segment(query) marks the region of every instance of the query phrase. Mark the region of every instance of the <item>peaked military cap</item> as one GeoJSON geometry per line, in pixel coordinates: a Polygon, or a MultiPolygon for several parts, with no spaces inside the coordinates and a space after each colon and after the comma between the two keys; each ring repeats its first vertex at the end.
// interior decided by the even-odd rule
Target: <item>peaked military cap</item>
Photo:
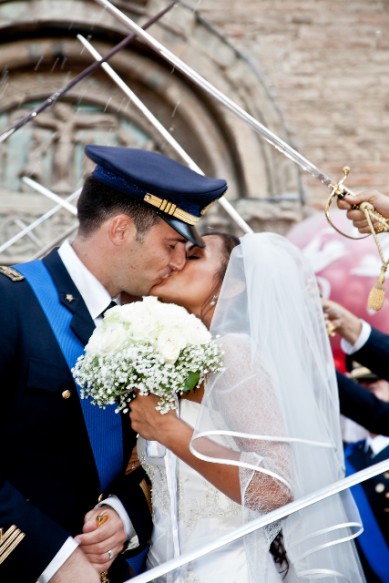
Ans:
{"type": "Polygon", "coordinates": [[[156,211],[168,224],[184,237],[196,245],[203,247],[204,243],[195,228],[196,224],[214,202],[221,197],[227,188],[227,184],[224,180],[201,175],[178,162],[160,153],[130,148],[93,145],[87,145],[84,152],[96,165],[93,175],[96,179],[130,197],[154,207],[156,211]]]}
{"type": "Polygon", "coordinates": [[[379,377],[369,369],[357,362],[349,359],[346,363],[348,369],[350,373],[351,378],[358,382],[370,381],[371,382],[378,380],[379,377]]]}

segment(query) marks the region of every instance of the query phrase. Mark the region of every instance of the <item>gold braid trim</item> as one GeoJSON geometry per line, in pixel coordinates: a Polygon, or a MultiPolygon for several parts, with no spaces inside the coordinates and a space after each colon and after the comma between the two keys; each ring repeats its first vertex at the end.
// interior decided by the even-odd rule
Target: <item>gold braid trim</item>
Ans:
{"type": "Polygon", "coordinates": [[[14,282],[21,281],[25,279],[23,275],[15,269],[11,267],[7,266],[1,266],[0,264],[0,273],[4,275],[14,282]]]}
{"type": "Polygon", "coordinates": [[[12,524],[4,534],[2,527],[0,530],[0,564],[2,564],[6,559],[25,537],[26,535],[18,528],[12,524]]]}
{"type": "Polygon", "coordinates": [[[161,198],[149,193],[144,196],[144,202],[156,207],[161,211],[182,221],[192,226],[198,223],[200,218],[185,211],[181,209],[171,202],[166,199],[161,198]]]}

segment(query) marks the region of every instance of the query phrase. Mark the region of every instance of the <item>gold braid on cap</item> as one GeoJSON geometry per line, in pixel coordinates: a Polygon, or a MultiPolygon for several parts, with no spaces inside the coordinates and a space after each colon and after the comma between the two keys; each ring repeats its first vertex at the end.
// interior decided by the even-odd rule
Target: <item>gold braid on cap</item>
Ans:
{"type": "Polygon", "coordinates": [[[181,209],[171,202],[166,199],[161,198],[149,193],[147,193],[144,197],[143,201],[153,206],[154,206],[166,214],[174,217],[190,225],[196,225],[200,218],[185,211],[181,209]]]}

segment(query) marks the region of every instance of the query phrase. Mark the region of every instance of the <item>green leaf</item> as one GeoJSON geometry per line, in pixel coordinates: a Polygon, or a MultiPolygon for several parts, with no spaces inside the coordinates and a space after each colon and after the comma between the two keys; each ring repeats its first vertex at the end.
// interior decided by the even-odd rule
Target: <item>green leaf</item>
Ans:
{"type": "Polygon", "coordinates": [[[183,391],[185,392],[193,390],[196,386],[200,377],[200,372],[198,371],[196,372],[190,372],[187,377],[184,384],[183,391]]]}

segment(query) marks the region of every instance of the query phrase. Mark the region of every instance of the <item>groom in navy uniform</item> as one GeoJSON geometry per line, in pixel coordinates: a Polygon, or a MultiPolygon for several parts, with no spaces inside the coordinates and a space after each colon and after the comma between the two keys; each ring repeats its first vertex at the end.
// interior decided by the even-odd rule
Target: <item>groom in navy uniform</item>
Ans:
{"type": "Polygon", "coordinates": [[[194,226],[208,208],[227,188],[226,181],[203,176],[158,153],[114,147],[86,146],[86,154],[97,164],[93,174],[87,178],[78,202],[79,230],[73,242],[66,241],[42,260],[11,267],[0,267],[0,366],[1,388],[0,428],[0,580],[18,583],[96,583],[100,581],[120,582],[130,577],[123,549],[133,549],[126,554],[137,554],[145,548],[151,532],[151,521],[144,471],[139,467],[130,472],[126,471],[135,440],[128,416],[115,414],[113,406],[103,411],[80,398],[71,373],[71,369],[105,310],[122,293],[136,297],[146,295],[151,287],[185,265],[185,241],[204,246],[194,226]]]}

